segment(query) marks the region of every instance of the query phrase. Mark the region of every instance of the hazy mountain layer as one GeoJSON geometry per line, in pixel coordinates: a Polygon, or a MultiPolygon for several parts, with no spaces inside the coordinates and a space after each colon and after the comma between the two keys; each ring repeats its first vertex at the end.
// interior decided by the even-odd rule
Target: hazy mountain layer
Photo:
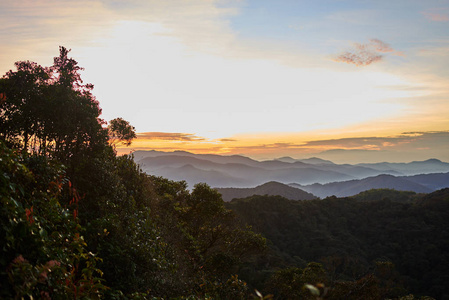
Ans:
{"type": "Polygon", "coordinates": [[[384,163],[351,165],[347,164],[336,164],[330,161],[316,158],[297,160],[287,156],[276,160],[260,161],[238,155],[227,156],[210,154],[195,154],[183,151],[167,152],[156,151],[134,151],[134,158],[145,172],[152,175],[163,176],[172,180],[185,180],[192,188],[196,183],[204,182],[214,187],[227,187],[250,188],[272,181],[288,184],[293,183],[303,186],[317,184],[321,184],[310,187],[308,191],[318,196],[320,195],[337,194],[342,196],[348,194],[354,194],[363,190],[364,186],[371,188],[413,188],[410,190],[428,192],[443,186],[444,178],[436,176],[432,179],[427,178],[425,183],[418,177],[405,179],[401,183],[393,177],[382,177],[359,183],[355,180],[373,177],[384,174],[398,176],[404,176],[431,173],[449,172],[449,164],[435,159],[420,162],[402,163],[384,163]],[[344,184],[348,187],[344,188],[333,183],[337,182],[347,182],[353,182],[344,184]],[[331,183],[332,185],[323,187],[323,185],[331,183]],[[358,187],[350,187],[350,185],[358,185],[358,187]],[[318,188],[322,191],[317,193],[318,188]]]}
{"type": "MultiPolygon", "coordinates": [[[[148,157],[143,157],[139,154],[135,159],[146,173],[153,175],[162,176],[172,180],[186,180],[190,187],[197,183],[203,182],[216,187],[253,187],[271,181],[276,181],[284,183],[298,182],[304,184],[311,184],[316,182],[320,182],[324,183],[343,180],[349,180],[355,177],[344,173],[333,167],[327,169],[320,166],[311,165],[299,162],[291,163],[286,163],[278,161],[271,161],[259,162],[249,159],[244,163],[237,163],[234,161],[246,161],[240,157],[230,157],[227,163],[224,156],[184,155],[164,154],[160,156],[153,156],[154,152],[148,157]],[[210,158],[214,161],[206,160],[210,158]]],[[[372,171],[377,174],[379,171],[372,171]]],[[[340,169],[344,170],[345,166],[340,169]]]]}
{"type": "Polygon", "coordinates": [[[385,162],[381,163],[357,164],[359,166],[367,167],[373,169],[381,171],[395,171],[403,174],[404,175],[414,175],[421,174],[438,173],[449,172],[449,163],[443,162],[437,159],[430,159],[425,161],[415,161],[408,163],[391,163],[385,162]]]}
{"type": "Polygon", "coordinates": [[[449,187],[449,173],[438,173],[436,174],[424,174],[412,176],[405,176],[397,177],[389,175],[380,175],[359,180],[354,180],[324,184],[301,185],[297,184],[290,184],[290,186],[296,187],[322,198],[334,195],[338,197],[352,196],[366,190],[384,188],[393,189],[401,191],[412,191],[418,193],[427,193],[444,188],[449,187]]]}

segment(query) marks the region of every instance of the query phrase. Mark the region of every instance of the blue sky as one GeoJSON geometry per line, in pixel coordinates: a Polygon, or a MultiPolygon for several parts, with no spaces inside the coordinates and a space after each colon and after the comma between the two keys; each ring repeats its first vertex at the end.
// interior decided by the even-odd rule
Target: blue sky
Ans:
{"type": "Polygon", "coordinates": [[[332,149],[372,150],[396,161],[402,159],[397,153],[409,153],[402,156],[404,160],[423,159],[434,157],[449,161],[449,156],[441,145],[449,145],[447,134],[449,127],[449,1],[414,1],[344,1],[184,0],[118,0],[114,1],[100,0],[17,0],[0,2],[0,73],[5,74],[17,60],[30,60],[49,66],[61,45],[72,49],[71,55],[84,67],[83,78],[95,85],[94,93],[102,106],[105,121],[122,116],[135,126],[141,137],[134,144],[135,149],[183,150],[229,154],[243,154],[258,158],[268,158],[280,156],[306,157],[332,149]],[[349,141],[357,138],[361,143],[311,143],[315,141],[349,141]]]}

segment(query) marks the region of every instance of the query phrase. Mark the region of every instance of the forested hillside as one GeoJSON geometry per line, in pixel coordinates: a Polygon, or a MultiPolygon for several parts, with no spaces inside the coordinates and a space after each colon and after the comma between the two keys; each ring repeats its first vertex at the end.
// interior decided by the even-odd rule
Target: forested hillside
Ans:
{"type": "Polygon", "coordinates": [[[258,186],[254,188],[214,188],[222,195],[223,201],[228,202],[235,198],[243,198],[254,195],[279,195],[291,200],[309,200],[317,198],[317,197],[300,189],[276,182],[269,182],[262,185],[258,186]]]}
{"type": "Polygon", "coordinates": [[[278,196],[260,196],[232,201],[227,208],[218,192],[202,182],[187,189],[187,183],[149,175],[141,170],[132,156],[116,156],[115,144],[130,145],[135,137],[134,127],[120,117],[105,123],[100,117],[101,108],[92,93],[93,85],[83,83],[80,73],[82,69],[74,59],[68,57],[69,49],[62,47],[51,68],[28,61],[16,62],[16,70],[10,71],[0,79],[0,293],[0,299],[270,299],[315,299],[319,296],[328,299],[417,299],[407,294],[429,295],[442,299],[447,296],[448,206],[447,190],[399,203],[386,199],[376,200],[376,195],[361,195],[362,199],[337,199],[290,201],[278,196]]]}
{"type": "Polygon", "coordinates": [[[361,192],[373,189],[393,189],[401,191],[411,191],[419,193],[429,193],[442,188],[449,186],[449,173],[443,173],[439,174],[426,174],[408,177],[397,177],[390,175],[380,175],[363,179],[329,183],[327,184],[321,184],[317,183],[305,186],[294,184],[290,184],[293,186],[313,194],[321,198],[332,196],[344,197],[356,195],[361,192]],[[433,186],[428,183],[433,181],[433,186]]]}
{"type": "Polygon", "coordinates": [[[307,261],[319,261],[328,271],[330,284],[334,285],[343,279],[357,280],[375,271],[379,263],[388,263],[391,267],[389,279],[403,284],[402,288],[423,295],[430,295],[438,299],[448,299],[449,293],[446,283],[449,279],[447,267],[449,263],[449,231],[449,188],[426,195],[419,195],[412,193],[383,190],[375,190],[363,193],[353,198],[337,198],[333,197],[322,200],[294,201],[277,196],[255,196],[231,201],[227,206],[236,212],[242,220],[267,238],[271,243],[271,247],[277,256],[299,267],[304,267],[307,261]]]}

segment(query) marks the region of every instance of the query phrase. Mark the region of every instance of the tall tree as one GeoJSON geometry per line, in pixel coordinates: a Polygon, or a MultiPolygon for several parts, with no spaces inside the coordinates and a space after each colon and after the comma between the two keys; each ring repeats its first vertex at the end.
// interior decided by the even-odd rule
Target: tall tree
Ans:
{"type": "Polygon", "coordinates": [[[43,114],[43,108],[47,106],[45,95],[50,82],[51,74],[51,70],[29,61],[21,61],[15,63],[17,71],[10,71],[6,73],[0,81],[0,91],[2,95],[2,100],[0,103],[0,137],[4,140],[8,142],[24,149],[29,149],[31,140],[42,139],[44,123],[43,114]]]}
{"type": "Polygon", "coordinates": [[[23,149],[42,154],[54,156],[65,162],[74,155],[96,143],[106,144],[107,138],[107,132],[102,127],[103,121],[99,118],[101,111],[98,103],[92,94],[93,84],[83,84],[79,71],[83,70],[74,59],[68,57],[69,50],[61,46],[59,56],[54,58],[54,65],[48,68],[41,66],[33,62],[23,61],[15,63],[17,71],[9,71],[0,81],[0,91],[2,98],[0,105],[0,137],[11,144],[19,145],[23,149]]]}

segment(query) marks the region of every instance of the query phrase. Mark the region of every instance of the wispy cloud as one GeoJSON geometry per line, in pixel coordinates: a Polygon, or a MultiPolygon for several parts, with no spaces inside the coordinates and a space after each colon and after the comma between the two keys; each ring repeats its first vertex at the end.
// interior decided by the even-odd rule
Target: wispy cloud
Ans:
{"type": "Polygon", "coordinates": [[[430,132],[405,132],[397,136],[379,137],[363,137],[347,138],[323,140],[307,141],[304,146],[311,147],[328,147],[337,149],[358,149],[362,150],[365,149],[384,150],[387,148],[395,148],[402,147],[407,144],[413,144],[414,148],[420,148],[430,142],[434,145],[437,140],[440,143],[449,145],[449,131],[434,131],[430,132]]]}
{"type": "Polygon", "coordinates": [[[429,20],[436,22],[448,22],[449,20],[449,8],[432,8],[434,9],[429,9],[421,13],[429,20]]]}
{"type": "Polygon", "coordinates": [[[431,57],[436,58],[436,57],[440,58],[449,56],[449,46],[437,46],[435,47],[429,47],[424,49],[420,49],[417,53],[418,56],[429,57],[431,57]]]}
{"type": "Polygon", "coordinates": [[[338,62],[342,62],[356,65],[357,66],[367,66],[373,63],[380,62],[383,58],[385,53],[390,53],[394,55],[403,55],[403,53],[395,50],[388,44],[378,39],[372,39],[367,43],[363,44],[359,43],[354,43],[351,49],[340,54],[332,60],[338,62]]]}
{"type": "Polygon", "coordinates": [[[310,147],[338,148],[341,149],[380,149],[384,147],[390,147],[398,145],[399,143],[403,143],[409,141],[409,137],[358,137],[356,138],[346,138],[338,139],[322,140],[310,141],[305,144],[310,147]]]}
{"type": "Polygon", "coordinates": [[[298,158],[303,158],[312,156],[316,156],[342,163],[389,161],[402,162],[416,160],[423,160],[431,158],[438,158],[444,161],[449,161],[449,155],[446,150],[449,146],[449,131],[429,131],[425,132],[405,132],[395,136],[373,137],[374,136],[316,140],[312,140],[301,143],[289,143],[285,142],[269,143],[247,146],[239,146],[228,148],[229,154],[250,154],[250,156],[261,158],[278,157],[282,155],[286,155],[298,158]]]}
{"type": "Polygon", "coordinates": [[[335,144],[340,143],[340,146],[334,146],[329,149],[316,154],[318,157],[341,163],[368,162],[379,162],[383,161],[396,162],[406,162],[424,160],[432,158],[436,158],[446,162],[449,161],[449,155],[446,149],[449,147],[449,131],[440,131],[438,132],[412,132],[404,133],[397,137],[352,139],[348,140],[346,139],[330,141],[326,144],[335,144]],[[370,143],[374,143],[378,146],[373,148],[365,147],[370,143]]]}
{"type": "Polygon", "coordinates": [[[205,141],[206,139],[202,137],[199,137],[193,134],[183,133],[178,133],[156,132],[145,132],[143,133],[139,133],[137,134],[137,138],[149,140],[155,140],[176,141],[205,141]]]}
{"type": "Polygon", "coordinates": [[[222,138],[224,139],[220,139],[217,141],[224,142],[236,142],[239,140],[235,139],[227,138],[222,138]]]}
{"type": "Polygon", "coordinates": [[[370,45],[369,43],[368,46],[374,48],[377,52],[384,53],[393,52],[393,48],[388,44],[378,39],[371,39],[370,41],[370,45]]]}

